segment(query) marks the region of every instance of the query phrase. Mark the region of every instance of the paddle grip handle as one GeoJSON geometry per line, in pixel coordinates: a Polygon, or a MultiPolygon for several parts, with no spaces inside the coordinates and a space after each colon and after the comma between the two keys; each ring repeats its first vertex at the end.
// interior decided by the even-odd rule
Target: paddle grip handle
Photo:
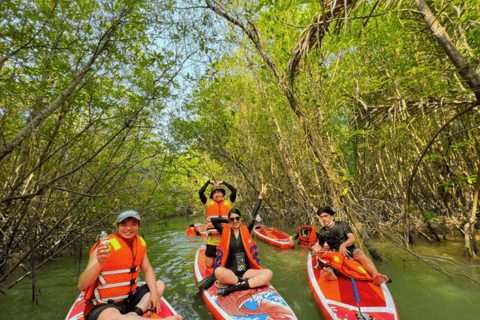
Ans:
{"type": "Polygon", "coordinates": [[[353,287],[355,298],[355,302],[356,300],[357,305],[359,305],[359,299],[360,301],[359,297],[355,281],[352,277],[351,280],[353,287]]]}

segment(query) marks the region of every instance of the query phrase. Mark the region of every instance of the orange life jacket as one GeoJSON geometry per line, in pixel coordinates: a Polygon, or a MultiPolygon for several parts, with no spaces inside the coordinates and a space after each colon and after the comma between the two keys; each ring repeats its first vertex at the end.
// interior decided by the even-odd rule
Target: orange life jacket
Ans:
{"type": "Polygon", "coordinates": [[[209,234],[217,232],[212,223],[211,222],[211,217],[220,217],[228,220],[228,214],[231,209],[233,205],[229,200],[215,201],[211,199],[208,199],[206,205],[207,203],[206,217],[207,221],[206,226],[209,234]]]}
{"type": "Polygon", "coordinates": [[[194,227],[188,227],[187,230],[187,237],[192,237],[196,236],[196,232],[194,227]]]}
{"type": "Polygon", "coordinates": [[[299,244],[305,246],[310,246],[314,245],[317,241],[316,229],[312,226],[300,226],[302,227],[298,227],[299,237],[299,244]],[[303,230],[301,229],[306,229],[310,232],[308,236],[303,236],[301,231],[303,230]]]}
{"type": "MultiPolygon", "coordinates": [[[[109,234],[111,253],[106,262],[103,266],[97,279],[91,286],[86,289],[85,295],[85,299],[90,301],[95,305],[108,303],[109,300],[120,301],[128,297],[129,293],[135,290],[138,281],[138,277],[140,270],[140,265],[146,253],[146,244],[142,237],[137,235],[132,244],[132,248],[119,236],[115,234],[109,234]]],[[[99,244],[98,243],[91,249],[90,255],[99,244]]]]}
{"type": "MultiPolygon", "coordinates": [[[[260,264],[257,247],[256,243],[252,240],[247,226],[243,225],[240,228],[240,232],[242,240],[251,269],[263,269],[260,264]]],[[[218,267],[225,267],[228,257],[230,243],[231,233],[231,226],[226,224],[223,227],[222,237],[220,243],[217,247],[215,264],[214,265],[214,270],[218,267]]]]}
{"type": "Polygon", "coordinates": [[[195,231],[200,232],[205,232],[206,230],[206,225],[199,223],[197,223],[194,225],[195,231]]]}
{"type": "Polygon", "coordinates": [[[327,252],[320,255],[319,258],[324,261],[328,265],[334,267],[337,271],[346,276],[358,280],[362,280],[373,281],[373,277],[367,272],[361,264],[357,262],[353,259],[346,259],[342,253],[336,252],[327,252]]]}

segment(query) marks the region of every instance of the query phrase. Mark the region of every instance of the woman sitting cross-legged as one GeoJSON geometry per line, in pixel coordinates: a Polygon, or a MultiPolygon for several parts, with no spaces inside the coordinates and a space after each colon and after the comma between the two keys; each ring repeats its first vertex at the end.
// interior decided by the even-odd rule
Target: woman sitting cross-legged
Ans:
{"type": "MultiPolygon", "coordinates": [[[[263,269],[260,265],[256,243],[250,238],[250,233],[254,226],[255,220],[250,223],[248,227],[242,224],[241,212],[237,209],[232,209],[228,214],[229,224],[223,225],[220,223],[226,221],[221,218],[212,218],[212,222],[214,226],[222,235],[221,241],[217,248],[216,258],[214,268],[214,277],[221,283],[229,286],[223,290],[218,292],[224,296],[236,291],[245,290],[262,286],[268,283],[273,275],[272,271],[268,269],[263,269]]],[[[263,197],[266,193],[266,188],[263,187],[256,204],[252,216],[255,216],[260,206],[263,197]]]]}

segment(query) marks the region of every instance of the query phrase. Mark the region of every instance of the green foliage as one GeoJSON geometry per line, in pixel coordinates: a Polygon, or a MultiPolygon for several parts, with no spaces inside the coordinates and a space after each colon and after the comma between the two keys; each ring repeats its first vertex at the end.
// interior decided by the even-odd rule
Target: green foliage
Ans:
{"type": "Polygon", "coordinates": [[[6,243],[0,250],[0,282],[18,266],[9,262],[12,252],[25,255],[25,261],[30,261],[29,254],[35,251],[35,259],[43,259],[56,254],[65,246],[71,249],[84,237],[91,239],[100,228],[111,228],[112,216],[126,209],[138,209],[145,219],[155,221],[164,216],[175,214],[179,205],[191,206],[199,201],[193,189],[198,189],[198,173],[191,169],[197,167],[201,157],[172,146],[171,139],[163,126],[174,112],[172,101],[188,90],[190,82],[198,79],[189,75],[191,61],[202,63],[209,59],[199,54],[200,46],[214,50],[215,33],[210,32],[211,20],[194,11],[180,13],[172,8],[172,1],[97,1],[90,3],[82,1],[37,1],[11,0],[0,3],[0,135],[3,143],[12,143],[13,147],[0,161],[0,196],[2,243],[6,243]],[[35,122],[42,115],[41,121],[35,122]]]}
{"type": "Polygon", "coordinates": [[[458,187],[462,185],[463,184],[468,184],[472,185],[472,184],[476,183],[477,175],[473,175],[471,176],[456,176],[455,178],[451,179],[439,184],[441,186],[446,190],[444,191],[450,191],[454,189],[454,187],[458,187]]]}
{"type": "MultiPolygon", "coordinates": [[[[331,185],[338,185],[338,193],[343,194],[348,207],[357,207],[354,200],[384,206],[382,219],[389,221],[392,201],[399,214],[403,213],[404,187],[421,152],[438,128],[474,99],[472,92],[466,89],[444,51],[432,36],[413,3],[395,2],[388,7],[378,6],[370,17],[375,2],[358,2],[346,21],[339,17],[326,28],[325,35],[307,52],[303,40],[323,9],[317,1],[279,1],[232,2],[224,6],[226,13],[236,17],[249,28],[253,24],[267,55],[273,62],[280,76],[275,77],[254,43],[237,28],[228,29],[226,21],[223,30],[233,30],[224,37],[236,45],[214,63],[211,75],[199,84],[185,107],[193,118],[177,120],[177,132],[182,141],[191,141],[196,151],[209,153],[221,166],[223,175],[245,178],[243,189],[253,198],[254,186],[264,181],[278,187],[278,206],[302,206],[305,200],[297,190],[304,187],[311,203],[332,203],[331,185]],[[290,86],[301,111],[309,121],[309,127],[305,130],[282,86],[290,86]],[[289,85],[289,66],[296,49],[304,54],[294,76],[294,83],[289,85]],[[306,143],[305,131],[315,137],[315,147],[306,143]],[[325,176],[319,166],[325,166],[331,175],[325,176]],[[320,155],[314,155],[313,148],[318,148],[320,155]]],[[[447,202],[454,198],[447,195],[456,187],[457,196],[468,202],[468,183],[474,179],[478,150],[475,146],[477,138],[467,133],[478,125],[478,115],[468,114],[444,130],[426,154],[414,182],[416,201],[427,203],[425,210],[446,213],[445,202],[438,202],[440,197],[447,202]],[[444,186],[447,194],[438,191],[438,185],[444,186]]],[[[478,69],[478,2],[460,1],[434,2],[429,5],[462,53],[478,69]]]]}
{"type": "Polygon", "coordinates": [[[429,211],[424,211],[421,213],[424,219],[430,221],[434,221],[438,220],[438,216],[434,213],[429,211]]]}

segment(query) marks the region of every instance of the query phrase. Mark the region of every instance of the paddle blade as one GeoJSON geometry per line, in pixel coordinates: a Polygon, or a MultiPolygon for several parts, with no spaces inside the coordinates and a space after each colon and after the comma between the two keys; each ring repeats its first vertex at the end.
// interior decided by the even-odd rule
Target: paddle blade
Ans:
{"type": "Polygon", "coordinates": [[[215,281],[213,274],[210,275],[201,280],[196,284],[197,288],[204,289],[202,290],[207,290],[212,286],[214,285],[215,281]]]}

